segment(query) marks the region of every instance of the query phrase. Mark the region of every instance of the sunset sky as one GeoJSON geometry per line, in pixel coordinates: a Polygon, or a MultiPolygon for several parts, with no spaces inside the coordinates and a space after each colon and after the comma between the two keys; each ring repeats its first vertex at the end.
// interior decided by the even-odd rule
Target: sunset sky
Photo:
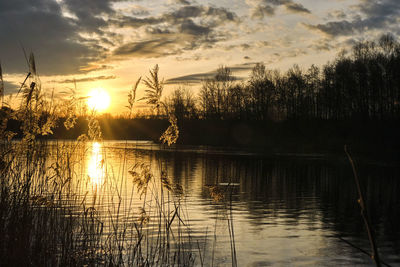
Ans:
{"type": "Polygon", "coordinates": [[[305,70],[312,64],[321,65],[332,59],[341,49],[348,49],[358,40],[374,40],[383,33],[391,33],[397,38],[400,33],[400,1],[396,0],[333,0],[327,1],[305,0],[226,0],[214,1],[168,0],[164,1],[126,0],[0,0],[0,59],[4,75],[6,95],[15,93],[26,74],[27,68],[22,47],[28,52],[34,52],[43,90],[51,91],[54,87],[57,97],[63,97],[73,86],[73,79],[77,81],[78,95],[85,96],[91,89],[101,87],[108,91],[112,100],[109,112],[116,113],[124,112],[128,92],[137,79],[148,74],[148,70],[156,64],[160,66],[160,74],[167,82],[165,95],[180,84],[189,84],[194,92],[201,80],[209,76],[221,65],[229,66],[238,78],[247,77],[255,63],[262,62],[270,69],[286,70],[296,62],[305,70]]]}

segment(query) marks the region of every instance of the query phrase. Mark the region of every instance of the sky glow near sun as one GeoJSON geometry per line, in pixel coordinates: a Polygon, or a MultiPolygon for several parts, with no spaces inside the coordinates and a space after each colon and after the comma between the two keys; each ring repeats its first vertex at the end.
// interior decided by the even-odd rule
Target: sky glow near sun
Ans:
{"type": "Polygon", "coordinates": [[[110,96],[106,90],[102,88],[95,88],[97,89],[92,89],[88,94],[87,103],[90,110],[93,110],[97,112],[102,112],[106,111],[109,107],[110,106],[111,100],[110,96]]]}
{"type": "MultiPolygon", "coordinates": [[[[400,0],[333,0],[329,1],[301,0],[163,0],[146,1],[128,0],[124,1],[104,0],[38,0],[34,1],[26,0],[14,1],[0,0],[0,15],[2,19],[0,26],[0,57],[5,85],[5,95],[15,94],[27,73],[25,57],[21,45],[29,52],[34,51],[37,69],[41,79],[43,89],[50,91],[54,88],[56,97],[60,97],[77,83],[77,94],[84,98],[90,89],[99,87],[112,88],[112,105],[105,111],[120,114],[125,111],[128,92],[138,78],[148,76],[148,70],[159,64],[161,76],[167,83],[164,92],[165,96],[183,83],[196,94],[203,78],[209,78],[221,64],[230,68],[237,78],[247,77],[256,63],[263,62],[268,69],[288,70],[294,63],[306,70],[312,63],[320,66],[331,60],[343,49],[350,50],[355,41],[376,40],[381,34],[391,33],[398,39],[400,32],[398,26],[400,14],[400,0]]],[[[144,86],[140,84],[137,99],[143,97],[144,86]]]]}

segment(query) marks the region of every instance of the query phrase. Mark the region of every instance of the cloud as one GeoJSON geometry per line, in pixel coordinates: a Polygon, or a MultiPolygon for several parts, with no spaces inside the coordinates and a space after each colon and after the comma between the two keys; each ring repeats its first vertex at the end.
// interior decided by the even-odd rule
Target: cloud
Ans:
{"type": "Polygon", "coordinates": [[[102,34],[103,32],[100,28],[107,26],[107,21],[100,15],[113,15],[115,12],[111,6],[111,1],[107,0],[98,0],[94,1],[90,0],[63,0],[63,4],[70,12],[76,16],[79,22],[78,26],[81,27],[83,31],[88,32],[94,32],[102,34]]]}
{"type": "Polygon", "coordinates": [[[265,17],[266,16],[271,16],[275,15],[275,8],[268,5],[257,5],[257,6],[253,8],[252,13],[252,18],[256,18],[261,19],[265,17]]]}
{"type": "MultiPolygon", "coordinates": [[[[307,28],[311,30],[320,32],[329,36],[329,37],[346,36],[354,34],[366,34],[366,32],[376,29],[380,30],[397,32],[398,28],[398,18],[400,15],[400,2],[397,0],[384,0],[380,1],[368,0],[362,0],[360,4],[354,6],[354,10],[358,13],[352,18],[332,21],[322,24],[318,24],[314,25],[310,24],[302,24],[307,28]]],[[[340,18],[344,16],[342,15],[337,17],[340,18]]]]}
{"type": "Polygon", "coordinates": [[[215,43],[229,39],[233,33],[233,25],[237,25],[241,22],[239,17],[233,12],[225,8],[212,5],[193,4],[188,0],[172,0],[179,5],[173,5],[163,13],[156,15],[151,15],[147,9],[134,5],[128,7],[114,3],[124,0],[35,0],[33,5],[31,0],[6,1],[0,0],[0,37],[1,43],[0,58],[3,63],[3,68],[6,73],[24,73],[28,70],[22,47],[28,52],[34,52],[39,74],[44,76],[49,75],[66,75],[79,74],[109,68],[101,63],[114,58],[121,59],[128,56],[155,57],[182,54],[186,51],[213,47],[215,43]],[[134,42],[127,33],[138,38],[134,42]]]}
{"type": "Polygon", "coordinates": [[[121,27],[126,27],[139,28],[143,26],[155,25],[161,23],[165,20],[164,19],[160,17],[149,17],[141,18],[125,16],[118,19],[114,19],[110,21],[114,26],[121,27]]]}
{"type": "Polygon", "coordinates": [[[128,14],[132,16],[146,16],[150,15],[150,10],[147,8],[141,5],[140,5],[130,4],[132,5],[121,7],[120,7],[115,10],[114,16],[116,15],[115,13],[117,13],[117,14],[121,12],[128,14]]]}
{"type": "Polygon", "coordinates": [[[312,12],[301,4],[296,3],[291,0],[248,0],[246,1],[251,8],[251,14],[252,18],[262,19],[266,16],[271,16],[275,15],[276,9],[279,7],[285,7],[286,11],[292,13],[305,14],[309,14],[312,12]]]}
{"type": "Polygon", "coordinates": [[[311,30],[316,30],[326,34],[330,36],[334,36],[347,35],[353,34],[356,29],[360,27],[361,23],[361,21],[352,21],[352,22],[345,20],[341,20],[343,21],[336,21],[330,22],[323,24],[312,25],[304,23],[303,25],[307,28],[311,30]]]}
{"type": "MultiPolygon", "coordinates": [[[[30,0],[20,0],[18,1],[0,1],[0,16],[2,20],[0,24],[0,38],[1,42],[0,57],[3,63],[4,71],[8,73],[21,73],[26,72],[27,68],[22,46],[29,52],[33,51],[36,57],[38,70],[39,74],[46,75],[79,73],[81,68],[103,57],[106,51],[98,42],[94,46],[90,37],[83,38],[81,34],[83,27],[87,22],[81,24],[79,20],[64,16],[63,9],[59,2],[51,0],[36,0],[33,5],[30,0]]],[[[94,7],[94,14],[98,13],[94,7]]]]}
{"type": "Polygon", "coordinates": [[[102,64],[90,64],[88,65],[80,68],[81,73],[82,72],[87,73],[94,71],[97,71],[109,69],[110,69],[114,68],[108,65],[102,64]]]}
{"type": "Polygon", "coordinates": [[[225,40],[231,35],[228,30],[219,28],[229,23],[240,23],[240,20],[236,14],[227,10],[224,8],[199,5],[184,5],[175,10],[169,11],[158,16],[151,16],[143,18],[125,17],[116,18],[112,23],[121,27],[127,27],[137,30],[144,27],[146,35],[142,37],[143,41],[126,42],[115,48],[112,53],[113,56],[123,60],[125,56],[145,57],[158,57],[172,55],[178,55],[188,51],[197,49],[201,47],[205,48],[209,48],[219,41],[225,40]]]}
{"type": "Polygon", "coordinates": [[[146,29],[146,31],[147,33],[152,35],[163,34],[170,34],[172,33],[170,29],[168,27],[162,26],[148,26],[146,29]]]}
{"type": "Polygon", "coordinates": [[[180,32],[192,35],[206,35],[208,34],[213,30],[209,27],[205,26],[201,26],[195,23],[190,19],[188,19],[183,22],[182,23],[180,27],[180,32]]]}
{"type": "Polygon", "coordinates": [[[331,19],[344,19],[348,16],[347,15],[343,10],[334,10],[328,13],[328,18],[331,19]]]}
{"type": "Polygon", "coordinates": [[[312,12],[311,11],[303,6],[303,5],[289,1],[284,1],[287,2],[283,4],[289,12],[296,13],[304,13],[308,14],[312,12]]]}
{"type": "Polygon", "coordinates": [[[258,62],[246,62],[248,63],[239,64],[232,66],[229,67],[229,69],[233,72],[241,72],[248,71],[252,70],[257,63],[260,63],[258,62]]]}
{"type": "Polygon", "coordinates": [[[164,14],[163,16],[166,22],[167,21],[177,21],[180,19],[184,19],[198,17],[204,14],[205,9],[201,6],[197,6],[191,5],[190,6],[186,6],[182,7],[177,10],[170,13],[164,14]]]}
{"type": "Polygon", "coordinates": [[[190,5],[191,3],[189,1],[185,0],[172,0],[171,2],[182,5],[190,5]]]}
{"type": "Polygon", "coordinates": [[[187,57],[176,56],[178,57],[174,58],[178,61],[198,61],[202,59],[210,59],[205,57],[202,54],[198,53],[195,54],[191,56],[187,57]]]}
{"type": "Polygon", "coordinates": [[[107,76],[103,75],[101,76],[89,77],[74,79],[67,79],[55,81],[54,80],[50,82],[63,83],[73,83],[86,82],[90,82],[94,81],[103,80],[115,79],[116,77],[115,75],[111,75],[107,76]]]}
{"type": "Polygon", "coordinates": [[[200,83],[205,80],[208,79],[212,78],[215,76],[216,72],[209,72],[207,73],[199,73],[181,76],[169,79],[166,82],[166,84],[179,84],[183,83],[194,84],[200,83]]]}
{"type": "Polygon", "coordinates": [[[320,51],[329,51],[335,47],[330,43],[330,40],[324,39],[320,39],[322,40],[318,40],[309,45],[308,48],[315,49],[313,50],[320,51]]]}
{"type": "Polygon", "coordinates": [[[221,25],[230,22],[239,22],[238,16],[233,12],[221,7],[217,7],[198,5],[186,5],[182,6],[175,10],[167,12],[158,16],[152,16],[141,18],[134,17],[128,16],[121,16],[116,18],[110,19],[109,22],[120,27],[127,27],[138,28],[144,26],[154,26],[158,24],[165,24],[173,28],[178,28],[189,19],[200,18],[203,24],[211,24],[215,26],[221,25]]]}
{"type": "Polygon", "coordinates": [[[269,48],[273,47],[273,46],[270,41],[258,41],[254,44],[258,47],[269,47],[269,48]]]}
{"type": "Polygon", "coordinates": [[[139,42],[133,42],[127,43],[119,47],[113,51],[113,55],[118,57],[118,58],[122,59],[127,56],[144,57],[158,57],[170,55],[177,54],[176,45],[176,39],[160,38],[158,39],[141,41],[139,42]]]}
{"type": "MultiPolygon", "coordinates": [[[[196,73],[177,77],[166,80],[166,84],[199,84],[205,80],[214,78],[217,73],[217,70],[214,70],[210,72],[200,73],[196,73]]],[[[240,72],[251,71],[257,63],[251,62],[248,63],[240,64],[229,67],[228,67],[232,72],[240,72]]],[[[243,78],[237,76],[233,76],[235,80],[242,80],[243,78]]]]}
{"type": "Polygon", "coordinates": [[[4,95],[8,95],[17,93],[18,92],[21,85],[17,83],[6,81],[4,81],[4,95]]]}

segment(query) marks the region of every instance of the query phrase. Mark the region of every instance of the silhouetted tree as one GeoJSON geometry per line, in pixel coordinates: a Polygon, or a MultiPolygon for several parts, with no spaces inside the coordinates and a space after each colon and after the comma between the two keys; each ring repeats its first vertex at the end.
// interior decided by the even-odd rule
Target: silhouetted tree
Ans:
{"type": "MultiPolygon", "coordinates": [[[[304,72],[297,64],[281,75],[278,71],[267,70],[264,64],[258,63],[253,69],[248,81],[243,83],[236,82],[229,68],[220,67],[214,77],[204,81],[197,99],[200,117],[204,119],[234,119],[263,121],[271,119],[307,120],[311,119],[326,120],[379,120],[400,118],[400,45],[391,34],[387,34],[380,37],[377,43],[370,41],[358,42],[348,56],[343,50],[333,62],[326,64],[320,68],[314,65],[304,72]]],[[[173,100],[176,112],[184,114],[187,108],[183,103],[182,92],[176,92],[173,100]]]]}
{"type": "Polygon", "coordinates": [[[193,119],[198,117],[195,99],[192,93],[186,88],[181,87],[174,90],[171,95],[166,101],[168,107],[170,112],[175,115],[179,122],[183,119],[193,119]]]}

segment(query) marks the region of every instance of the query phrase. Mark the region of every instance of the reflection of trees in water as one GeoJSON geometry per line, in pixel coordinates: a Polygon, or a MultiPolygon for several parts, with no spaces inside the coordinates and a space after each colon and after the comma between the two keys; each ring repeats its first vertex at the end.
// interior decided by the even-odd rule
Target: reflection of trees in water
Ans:
{"type": "MultiPolygon", "coordinates": [[[[322,222],[321,229],[330,229],[342,236],[358,237],[363,240],[366,236],[360,214],[355,185],[351,170],[347,162],[343,160],[335,161],[289,158],[273,158],[239,157],[222,155],[201,155],[186,153],[168,153],[165,157],[172,167],[173,179],[177,179],[190,190],[190,181],[201,179],[201,189],[199,193],[202,199],[210,199],[210,193],[209,186],[233,184],[234,203],[244,208],[250,223],[258,225],[267,219],[273,224],[278,218],[289,224],[296,224],[300,221],[305,222],[312,230],[316,222],[322,222]],[[194,176],[194,172],[200,168],[200,175],[194,176]]],[[[399,168],[394,166],[384,166],[364,163],[358,166],[359,173],[366,198],[367,206],[370,211],[373,228],[377,231],[378,242],[392,247],[396,252],[400,252],[400,231],[398,227],[400,223],[400,199],[396,193],[400,191],[399,168]]]]}

